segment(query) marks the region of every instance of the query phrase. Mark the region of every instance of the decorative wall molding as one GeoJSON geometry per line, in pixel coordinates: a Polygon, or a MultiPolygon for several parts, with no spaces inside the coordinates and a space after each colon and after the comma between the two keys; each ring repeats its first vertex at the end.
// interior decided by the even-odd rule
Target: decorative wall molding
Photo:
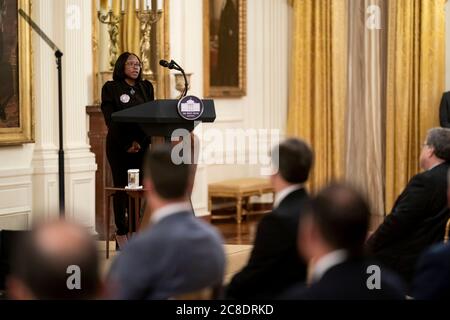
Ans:
{"type": "MultiPolygon", "coordinates": [[[[64,52],[63,62],[64,130],[66,199],[67,215],[93,229],[95,225],[95,204],[94,193],[96,164],[94,155],[90,151],[87,139],[85,106],[90,104],[92,71],[91,22],[91,10],[90,1],[78,0],[55,1],[51,0],[34,0],[32,14],[33,18],[64,52]],[[80,23],[68,26],[68,15],[75,13],[68,9],[72,6],[79,8],[80,23]]],[[[27,215],[27,228],[35,221],[46,220],[58,217],[58,121],[56,67],[53,53],[37,35],[33,33],[33,46],[35,71],[33,81],[35,93],[36,144],[0,150],[0,157],[8,159],[17,159],[16,164],[9,160],[6,167],[0,167],[0,228],[10,225],[23,226],[23,215],[27,215]],[[27,181],[17,190],[10,177],[27,181]],[[1,214],[8,214],[7,219],[2,220],[1,214]]]]}

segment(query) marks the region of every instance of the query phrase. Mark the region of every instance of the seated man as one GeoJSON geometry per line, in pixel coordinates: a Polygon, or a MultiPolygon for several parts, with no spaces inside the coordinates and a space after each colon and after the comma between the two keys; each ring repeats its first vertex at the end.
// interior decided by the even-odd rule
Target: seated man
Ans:
{"type": "MultiPolygon", "coordinates": [[[[412,288],[412,297],[416,299],[427,300],[448,300],[450,297],[450,245],[446,244],[446,245],[439,244],[431,248],[423,254],[417,266],[412,288]]],[[[447,190],[448,206],[450,208],[450,169],[447,176],[448,184],[447,190]]],[[[447,207],[444,211],[448,220],[449,215],[449,210],[447,207]]],[[[436,231],[442,233],[442,231],[436,231]]]]}
{"type": "Polygon", "coordinates": [[[44,300],[93,299],[100,298],[103,292],[99,272],[99,262],[96,244],[91,234],[83,227],[60,221],[43,225],[24,235],[15,248],[13,254],[11,272],[7,280],[7,294],[9,299],[28,300],[35,299],[44,300]]]}
{"type": "Polygon", "coordinates": [[[404,299],[405,295],[402,284],[398,278],[387,270],[368,260],[363,255],[363,248],[370,220],[370,213],[368,205],[360,195],[351,188],[341,185],[333,185],[323,190],[312,200],[311,209],[303,214],[300,224],[299,239],[298,244],[300,253],[306,261],[314,261],[310,287],[300,284],[293,287],[280,298],[291,300],[360,300],[383,299],[404,299]]]}
{"type": "Polygon", "coordinates": [[[313,161],[313,153],[306,143],[297,139],[289,139],[273,150],[273,163],[278,167],[278,171],[272,175],[271,182],[276,193],[273,212],[265,216],[259,224],[252,252],[248,263],[232,280],[227,291],[227,297],[231,299],[269,299],[274,298],[294,283],[306,280],[306,264],[297,254],[296,244],[299,218],[309,199],[303,184],[307,181],[313,161]]]}
{"type": "Polygon", "coordinates": [[[442,241],[447,217],[446,211],[447,197],[446,198],[447,182],[446,178],[450,159],[450,129],[434,128],[429,131],[420,156],[420,165],[425,171],[413,177],[395,203],[391,213],[386,218],[383,223],[369,239],[367,245],[369,249],[377,259],[401,275],[409,286],[412,279],[417,260],[424,250],[438,241],[442,241]]]}
{"type": "Polygon", "coordinates": [[[415,278],[413,284],[412,297],[419,300],[444,300],[448,301],[450,298],[450,245],[446,244],[441,244],[433,247],[425,253],[419,261],[419,262],[415,278]]]}
{"type": "Polygon", "coordinates": [[[220,287],[223,281],[225,265],[225,257],[222,240],[213,227],[195,217],[189,202],[191,171],[189,166],[184,164],[175,165],[171,158],[172,148],[168,145],[153,146],[144,163],[144,185],[147,190],[147,202],[151,211],[150,226],[130,240],[113,264],[109,277],[111,297],[115,299],[134,300],[158,300],[167,299],[208,288],[220,287]]]}

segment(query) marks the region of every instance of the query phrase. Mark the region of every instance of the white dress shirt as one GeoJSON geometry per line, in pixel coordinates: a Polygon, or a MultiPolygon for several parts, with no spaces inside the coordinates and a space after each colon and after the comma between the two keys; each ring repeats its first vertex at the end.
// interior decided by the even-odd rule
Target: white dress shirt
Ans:
{"type": "Polygon", "coordinates": [[[159,222],[165,218],[174,214],[187,211],[191,212],[192,208],[189,202],[178,202],[180,203],[176,203],[165,206],[155,211],[151,216],[150,220],[153,225],[159,222]]]}
{"type": "Polygon", "coordinates": [[[347,259],[348,254],[346,250],[337,250],[327,254],[318,260],[316,264],[314,265],[314,269],[312,277],[312,282],[318,282],[328,270],[337,265],[343,262],[347,259]]]}

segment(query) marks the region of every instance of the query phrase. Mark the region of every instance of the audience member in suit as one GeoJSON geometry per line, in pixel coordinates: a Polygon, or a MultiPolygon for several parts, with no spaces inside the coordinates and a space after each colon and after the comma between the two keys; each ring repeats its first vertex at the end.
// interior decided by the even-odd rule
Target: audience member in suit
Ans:
{"type": "Polygon", "coordinates": [[[445,228],[446,221],[448,217],[446,192],[447,188],[447,182],[446,178],[450,159],[450,129],[434,128],[429,131],[420,155],[420,164],[424,172],[416,175],[411,179],[405,189],[396,201],[391,213],[387,216],[382,224],[370,238],[367,243],[368,247],[375,257],[393,270],[400,274],[409,286],[413,276],[418,257],[431,245],[442,240],[445,228]]]}
{"type": "Polygon", "coordinates": [[[190,181],[193,177],[190,166],[184,164],[175,165],[171,158],[172,147],[168,145],[160,145],[152,148],[145,161],[145,172],[144,185],[147,190],[147,200],[151,213],[149,227],[131,239],[113,264],[109,277],[111,297],[115,299],[134,300],[163,300],[209,288],[220,287],[224,278],[225,258],[222,239],[213,227],[194,216],[188,197],[190,181]]]}
{"type": "Polygon", "coordinates": [[[435,246],[434,246],[423,255],[419,261],[415,278],[413,284],[412,297],[419,300],[450,300],[450,245],[446,244],[440,244],[435,246]]]}
{"type": "Polygon", "coordinates": [[[23,236],[13,253],[11,273],[7,280],[7,294],[9,299],[26,300],[38,299],[43,300],[65,300],[96,299],[102,297],[103,289],[100,279],[98,254],[96,244],[92,236],[85,227],[79,226],[61,221],[57,221],[40,226],[23,236]]]}
{"type": "Polygon", "coordinates": [[[306,263],[297,255],[296,243],[299,218],[308,202],[309,198],[304,186],[308,178],[313,161],[313,153],[306,143],[297,139],[289,139],[273,150],[273,163],[278,167],[278,171],[271,176],[271,182],[276,193],[273,211],[262,219],[258,227],[253,249],[248,263],[232,280],[227,289],[227,297],[233,299],[269,299],[277,296],[293,283],[306,280],[306,263]]]}
{"type": "Polygon", "coordinates": [[[439,111],[440,117],[440,123],[441,127],[446,128],[450,128],[450,92],[445,92],[443,95],[440,106],[440,113],[439,111]]]}
{"type": "MultiPolygon", "coordinates": [[[[450,245],[439,244],[434,246],[424,253],[419,260],[412,288],[412,296],[416,299],[425,300],[450,299],[450,245]]],[[[450,207],[450,169],[447,176],[448,186],[447,191],[448,207],[450,207]]]]}
{"type": "Polygon", "coordinates": [[[320,192],[311,202],[311,210],[304,213],[301,220],[298,245],[300,253],[306,261],[313,261],[310,283],[309,287],[302,284],[296,285],[286,292],[281,298],[292,300],[361,300],[384,299],[404,299],[405,295],[401,281],[386,269],[381,267],[378,280],[374,271],[368,267],[379,265],[364,258],[363,250],[370,219],[370,213],[366,201],[355,191],[349,187],[342,185],[332,185],[320,192]]]}

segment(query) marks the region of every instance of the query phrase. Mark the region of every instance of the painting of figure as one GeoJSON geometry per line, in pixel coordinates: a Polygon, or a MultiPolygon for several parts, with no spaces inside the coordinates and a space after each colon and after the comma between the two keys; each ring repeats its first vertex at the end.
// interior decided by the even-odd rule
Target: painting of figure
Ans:
{"type": "Polygon", "coordinates": [[[33,142],[33,93],[32,78],[31,29],[27,24],[25,20],[19,17],[18,10],[21,9],[31,15],[31,7],[30,0],[0,0],[0,146],[5,145],[19,145],[25,143],[33,142]]]}
{"type": "Polygon", "coordinates": [[[245,73],[246,65],[245,56],[246,0],[204,0],[205,19],[204,30],[205,53],[204,57],[205,61],[205,95],[213,97],[223,97],[244,96],[246,88],[245,73]]]}
{"type": "Polygon", "coordinates": [[[0,0],[0,83],[2,84],[0,87],[0,128],[14,128],[19,127],[19,99],[17,90],[18,68],[18,64],[17,49],[18,45],[17,22],[17,0],[0,0]]]}

